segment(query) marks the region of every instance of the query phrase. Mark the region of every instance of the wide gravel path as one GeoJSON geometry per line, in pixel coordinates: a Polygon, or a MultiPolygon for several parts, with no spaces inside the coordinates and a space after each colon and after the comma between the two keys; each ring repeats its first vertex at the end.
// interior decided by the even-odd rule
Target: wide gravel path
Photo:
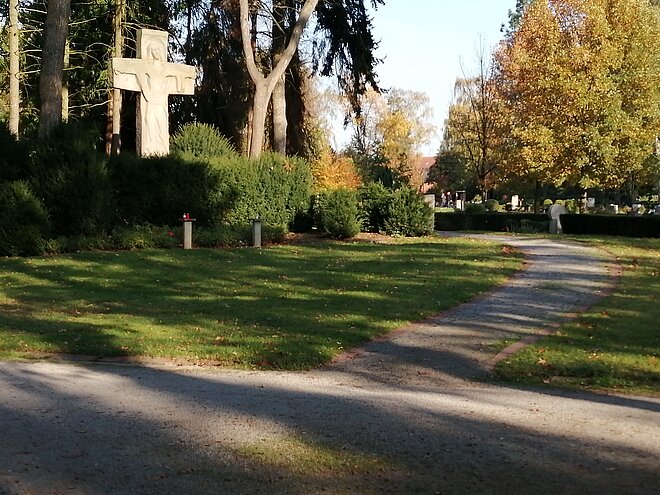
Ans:
{"type": "Polygon", "coordinates": [[[541,390],[525,390],[478,381],[487,374],[494,356],[488,344],[504,338],[515,339],[542,334],[601,298],[615,283],[614,262],[591,248],[541,239],[503,238],[527,254],[526,268],[504,286],[468,303],[354,351],[322,369],[304,373],[232,372],[187,368],[44,362],[0,362],[0,494],[163,494],[306,493],[579,494],[660,494],[660,400],[541,390]],[[305,460],[307,443],[324,452],[322,466],[316,467],[305,460]]]}

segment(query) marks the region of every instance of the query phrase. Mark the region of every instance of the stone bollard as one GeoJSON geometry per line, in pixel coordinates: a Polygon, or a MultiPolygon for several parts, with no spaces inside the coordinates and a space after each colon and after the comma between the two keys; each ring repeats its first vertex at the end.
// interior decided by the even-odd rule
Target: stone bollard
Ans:
{"type": "Polygon", "coordinates": [[[262,222],[258,217],[253,220],[252,233],[253,247],[257,247],[260,248],[262,243],[262,222]]]}
{"type": "Polygon", "coordinates": [[[183,227],[183,249],[192,249],[192,223],[197,220],[189,217],[191,216],[187,213],[184,213],[182,217],[183,227]]]}

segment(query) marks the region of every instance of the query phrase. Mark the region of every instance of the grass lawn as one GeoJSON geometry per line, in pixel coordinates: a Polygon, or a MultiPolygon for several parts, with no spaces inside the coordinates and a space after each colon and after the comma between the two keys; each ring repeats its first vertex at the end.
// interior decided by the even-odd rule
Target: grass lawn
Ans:
{"type": "Polygon", "coordinates": [[[134,356],[163,357],[241,368],[305,369],[327,361],[343,351],[411,321],[420,319],[470,299],[495,284],[499,284],[521,265],[521,257],[497,245],[466,239],[436,239],[402,240],[391,244],[323,242],[256,249],[198,250],[149,250],[133,252],[89,252],[56,257],[0,259],[0,357],[9,358],[45,353],[61,353],[97,356],[134,356]]]}
{"type": "Polygon", "coordinates": [[[496,371],[504,380],[535,384],[548,384],[556,386],[660,395],[660,239],[600,238],[577,238],[572,239],[598,246],[615,255],[623,270],[622,281],[612,295],[574,321],[564,326],[555,334],[544,339],[498,364],[496,371]]]}

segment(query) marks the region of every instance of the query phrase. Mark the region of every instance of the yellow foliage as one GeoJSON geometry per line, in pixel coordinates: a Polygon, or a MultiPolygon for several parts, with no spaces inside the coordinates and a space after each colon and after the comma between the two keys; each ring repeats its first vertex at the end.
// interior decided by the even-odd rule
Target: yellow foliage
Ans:
{"type": "Polygon", "coordinates": [[[328,190],[332,190],[342,188],[357,189],[362,183],[352,159],[347,157],[338,157],[329,149],[322,152],[317,159],[313,162],[311,167],[314,183],[314,187],[317,191],[328,190]]]}
{"type": "Polygon", "coordinates": [[[656,14],[647,3],[639,0],[546,0],[532,3],[524,14],[520,25],[509,43],[502,44],[496,56],[499,68],[498,86],[506,103],[505,115],[509,123],[510,151],[507,167],[512,174],[528,174],[543,182],[559,184],[566,180],[587,187],[615,187],[642,167],[660,130],[660,27],[656,14]]]}

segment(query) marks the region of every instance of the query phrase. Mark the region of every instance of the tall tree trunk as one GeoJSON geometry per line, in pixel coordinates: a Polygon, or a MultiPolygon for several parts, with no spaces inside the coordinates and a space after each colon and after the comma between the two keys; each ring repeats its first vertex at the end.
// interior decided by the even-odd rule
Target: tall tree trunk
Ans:
{"type": "Polygon", "coordinates": [[[287,127],[288,125],[286,111],[286,97],[284,75],[277,83],[273,92],[272,108],[273,116],[273,150],[285,156],[287,152],[287,127]]]}
{"type": "Polygon", "coordinates": [[[18,0],[9,0],[9,24],[8,28],[9,40],[9,107],[10,112],[9,117],[9,129],[11,134],[17,139],[19,138],[20,94],[19,81],[19,73],[20,69],[19,62],[19,43],[18,12],[18,0]]]}
{"type": "Polygon", "coordinates": [[[42,51],[42,62],[39,89],[41,103],[38,135],[41,139],[47,137],[54,128],[61,122],[62,112],[62,90],[65,47],[68,33],[68,26],[70,15],[70,0],[49,0],[46,17],[42,51]]]}
{"type": "MultiPolygon", "coordinates": [[[[287,118],[285,80],[284,73],[278,80],[273,92],[272,99],[273,143],[273,150],[281,154],[286,155],[287,149],[287,118]]],[[[276,0],[273,2],[272,45],[272,67],[276,67],[282,56],[286,43],[286,9],[285,0],[276,0]]]]}
{"type": "Polygon", "coordinates": [[[265,124],[267,113],[267,107],[275,86],[283,75],[297,49],[303,30],[316,7],[319,0],[306,0],[301,10],[288,43],[279,61],[266,78],[256,66],[251,40],[249,24],[250,13],[248,0],[240,0],[240,20],[243,43],[243,48],[249,73],[255,87],[255,92],[253,106],[253,130],[250,148],[250,157],[258,157],[262,152],[265,134],[265,124]]]}
{"type": "MultiPolygon", "coordinates": [[[[121,147],[120,131],[121,129],[121,118],[122,98],[121,89],[110,89],[108,107],[106,133],[106,156],[115,155],[119,154],[121,147]]],[[[123,45],[124,41],[122,28],[125,16],[125,0],[115,0],[115,11],[113,19],[114,38],[113,57],[122,57],[123,53],[123,45]]]]}
{"type": "Polygon", "coordinates": [[[63,67],[62,90],[62,103],[61,118],[63,122],[68,122],[69,116],[69,97],[68,76],[67,72],[69,68],[70,64],[70,44],[67,38],[65,46],[64,58],[63,67]]]}

